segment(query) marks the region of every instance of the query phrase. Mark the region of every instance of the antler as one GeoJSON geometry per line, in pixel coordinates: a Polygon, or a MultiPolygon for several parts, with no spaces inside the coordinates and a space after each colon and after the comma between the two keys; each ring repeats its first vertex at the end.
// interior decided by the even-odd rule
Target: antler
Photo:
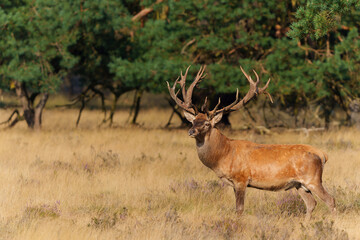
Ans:
{"type": "Polygon", "coordinates": [[[186,85],[186,79],[190,65],[186,70],[185,74],[183,76],[181,71],[181,76],[177,78],[173,86],[171,88],[169,82],[167,82],[168,89],[171,97],[172,97],[179,107],[180,107],[186,111],[193,114],[197,114],[198,112],[197,108],[196,107],[192,102],[192,95],[194,87],[207,75],[202,76],[206,68],[206,65],[201,67],[197,74],[196,78],[194,80],[189,87],[188,90],[185,89],[186,85]],[[185,101],[183,101],[177,97],[178,94],[180,90],[182,91],[183,99],[185,101]],[[175,93],[177,83],[178,84],[180,85],[180,89],[175,93]]]}
{"type": "Polygon", "coordinates": [[[221,112],[230,112],[235,111],[245,106],[254,96],[259,95],[263,93],[267,95],[272,103],[273,101],[271,96],[266,90],[270,82],[270,77],[266,84],[263,88],[258,88],[260,81],[259,77],[255,70],[253,70],[254,74],[255,74],[257,79],[255,83],[251,77],[245,72],[241,66],[240,67],[240,68],[250,84],[250,88],[249,90],[243,99],[239,101],[238,96],[238,88],[237,91],[236,96],[236,100],[231,104],[221,109],[217,110],[218,107],[220,103],[220,98],[218,103],[212,111],[207,111],[208,116],[212,117],[221,112]]]}

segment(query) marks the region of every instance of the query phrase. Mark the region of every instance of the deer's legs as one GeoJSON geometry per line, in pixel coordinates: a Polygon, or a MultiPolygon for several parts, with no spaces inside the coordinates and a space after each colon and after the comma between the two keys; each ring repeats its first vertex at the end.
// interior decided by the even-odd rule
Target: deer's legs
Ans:
{"type": "Polygon", "coordinates": [[[241,184],[234,187],[235,196],[236,200],[236,212],[239,216],[240,215],[243,213],[244,209],[244,204],[245,192],[246,186],[245,184],[241,184]]]}
{"type": "Polygon", "coordinates": [[[316,205],[317,204],[315,199],[311,192],[307,192],[307,191],[300,187],[301,188],[297,188],[297,191],[305,203],[306,207],[306,219],[309,220],[311,219],[311,215],[316,205]]]}
{"type": "Polygon", "coordinates": [[[310,191],[318,196],[321,200],[325,202],[328,207],[329,207],[331,211],[335,212],[335,201],[333,197],[325,190],[321,183],[320,181],[317,185],[310,184],[306,186],[310,191]]]}

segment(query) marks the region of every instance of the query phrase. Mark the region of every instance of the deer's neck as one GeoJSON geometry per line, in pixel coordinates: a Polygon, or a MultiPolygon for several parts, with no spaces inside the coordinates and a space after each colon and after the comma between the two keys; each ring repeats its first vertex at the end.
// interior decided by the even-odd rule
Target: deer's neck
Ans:
{"type": "Polygon", "coordinates": [[[196,143],[198,155],[200,159],[203,163],[205,165],[213,170],[215,170],[218,165],[219,161],[223,158],[229,153],[230,149],[230,140],[225,136],[216,128],[212,128],[211,130],[206,133],[206,135],[197,137],[196,139],[196,143]]]}

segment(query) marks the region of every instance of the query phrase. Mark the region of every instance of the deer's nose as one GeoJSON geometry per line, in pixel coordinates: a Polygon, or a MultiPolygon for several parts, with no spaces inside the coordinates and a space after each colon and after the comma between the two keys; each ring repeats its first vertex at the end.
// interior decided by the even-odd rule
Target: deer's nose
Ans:
{"type": "Polygon", "coordinates": [[[189,136],[194,136],[196,132],[197,131],[193,128],[191,128],[188,132],[189,136]]]}

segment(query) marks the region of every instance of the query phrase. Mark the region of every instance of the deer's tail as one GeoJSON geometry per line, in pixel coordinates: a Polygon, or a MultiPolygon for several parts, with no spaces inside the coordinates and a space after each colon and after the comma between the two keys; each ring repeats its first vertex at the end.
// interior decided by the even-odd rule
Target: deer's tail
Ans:
{"type": "Polygon", "coordinates": [[[326,153],[322,152],[321,151],[322,155],[321,157],[322,163],[323,166],[328,160],[328,155],[326,153]]]}

